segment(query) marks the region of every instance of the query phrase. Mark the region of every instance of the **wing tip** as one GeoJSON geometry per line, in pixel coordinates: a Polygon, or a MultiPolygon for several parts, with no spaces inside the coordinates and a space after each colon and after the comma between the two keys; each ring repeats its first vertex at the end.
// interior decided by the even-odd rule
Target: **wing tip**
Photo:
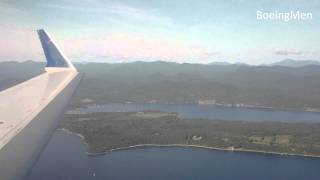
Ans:
{"type": "Polygon", "coordinates": [[[38,32],[38,33],[42,31],[42,32],[46,31],[42,28],[41,28],[34,30],[38,32]]]}
{"type": "Polygon", "coordinates": [[[37,32],[42,46],[47,62],[46,68],[68,68],[73,70],[77,70],[75,68],[69,59],[65,57],[58,47],[53,41],[49,34],[42,28],[36,30],[37,32]]]}

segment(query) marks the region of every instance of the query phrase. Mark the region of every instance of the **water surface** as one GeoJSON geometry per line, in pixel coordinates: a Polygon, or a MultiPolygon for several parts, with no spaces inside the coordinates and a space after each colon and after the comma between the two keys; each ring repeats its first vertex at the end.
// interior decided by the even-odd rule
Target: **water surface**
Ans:
{"type": "MultiPolygon", "coordinates": [[[[230,152],[188,147],[142,147],[116,151],[98,156],[88,156],[85,152],[85,147],[82,143],[79,137],[57,130],[27,179],[28,180],[92,180],[96,179],[111,180],[175,180],[179,179],[188,180],[210,180],[214,179],[221,180],[232,180],[236,179],[245,180],[301,180],[305,179],[310,180],[320,180],[320,158],[309,158],[293,156],[286,156],[254,153],[236,152],[230,152]]],[[[199,118],[229,120],[248,121],[260,122],[265,121],[288,122],[307,122],[309,123],[320,122],[320,113],[255,109],[208,106],[182,105],[140,104],[107,104],[99,106],[92,106],[85,109],[79,109],[80,113],[101,112],[128,112],[149,110],[153,110],[178,113],[180,117],[189,118],[199,118]]]]}
{"type": "Polygon", "coordinates": [[[157,147],[138,148],[116,151],[99,156],[86,156],[85,149],[79,137],[67,134],[61,131],[57,131],[54,135],[38,162],[31,172],[27,180],[97,180],[95,179],[112,180],[176,180],[180,179],[185,180],[211,180],[215,179],[220,180],[272,180],[320,180],[320,158],[310,158],[253,153],[231,152],[219,151],[199,148],[167,147],[155,148],[157,147]]]}
{"type": "Polygon", "coordinates": [[[294,123],[299,122],[316,123],[320,123],[320,113],[315,112],[293,111],[277,110],[273,110],[253,108],[242,108],[228,107],[210,106],[188,105],[159,104],[130,103],[126,104],[116,103],[108,104],[94,106],[89,106],[88,108],[84,108],[77,110],[83,113],[100,112],[132,112],[150,110],[154,110],[168,112],[174,112],[178,113],[180,117],[187,118],[203,118],[208,119],[231,120],[239,121],[260,122],[266,121],[279,122],[292,122],[294,123]]]}

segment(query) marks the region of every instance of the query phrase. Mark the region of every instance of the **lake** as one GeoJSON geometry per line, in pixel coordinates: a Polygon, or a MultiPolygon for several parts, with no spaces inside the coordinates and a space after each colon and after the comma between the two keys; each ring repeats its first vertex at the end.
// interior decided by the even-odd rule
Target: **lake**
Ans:
{"type": "MultiPolygon", "coordinates": [[[[210,180],[214,179],[221,180],[232,180],[236,179],[245,180],[301,180],[305,179],[310,180],[320,180],[320,158],[312,158],[241,152],[232,152],[186,147],[143,147],[109,152],[104,155],[94,156],[88,156],[85,152],[85,147],[78,136],[68,134],[62,131],[56,131],[54,135],[27,179],[28,180],[93,180],[97,179],[124,180],[175,180],[179,179],[188,180],[210,180]]],[[[139,104],[107,104],[98,106],[91,106],[85,109],[78,109],[72,113],[109,112],[125,112],[149,110],[155,110],[169,112],[177,112],[181,117],[190,118],[202,118],[228,120],[251,121],[304,122],[313,123],[320,122],[320,113],[292,111],[268,110],[259,109],[237,108],[209,106],[181,105],[139,104]]]]}
{"type": "Polygon", "coordinates": [[[174,112],[178,113],[180,117],[187,118],[199,118],[212,119],[227,120],[259,122],[267,121],[280,122],[290,122],[295,123],[299,122],[314,123],[320,123],[320,113],[316,112],[295,111],[275,110],[266,109],[250,108],[223,107],[215,106],[186,105],[166,104],[156,104],[134,103],[113,103],[107,104],[94,106],[90,106],[87,108],[81,108],[72,112],[75,113],[81,113],[104,112],[134,112],[139,111],[152,110],[168,112],[174,112]]]}
{"type": "Polygon", "coordinates": [[[95,179],[112,180],[175,180],[179,179],[188,180],[195,180],[199,179],[204,180],[232,180],[236,179],[243,180],[301,180],[305,179],[310,180],[320,180],[320,158],[311,158],[252,153],[238,152],[229,152],[197,148],[169,147],[157,147],[136,148],[111,152],[98,156],[89,156],[85,154],[85,147],[78,136],[68,134],[62,131],[56,131],[53,137],[44,151],[40,159],[31,172],[27,180],[97,180],[95,179]]]}

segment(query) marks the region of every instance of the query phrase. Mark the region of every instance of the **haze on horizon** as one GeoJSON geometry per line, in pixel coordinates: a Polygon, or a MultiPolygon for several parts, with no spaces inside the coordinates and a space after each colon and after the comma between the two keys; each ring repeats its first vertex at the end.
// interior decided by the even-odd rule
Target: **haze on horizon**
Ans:
{"type": "Polygon", "coordinates": [[[76,61],[113,62],[150,61],[160,60],[164,61],[198,63],[208,63],[218,61],[225,61],[231,63],[238,62],[250,64],[270,63],[289,58],[300,60],[311,59],[320,61],[320,21],[319,17],[320,1],[314,0],[307,1],[297,0],[292,1],[286,0],[281,1],[273,0],[239,0],[219,1],[204,0],[200,2],[189,0],[174,0],[166,2],[158,0],[154,1],[128,0],[115,1],[107,0],[54,0],[49,2],[42,0],[24,0],[18,1],[0,0],[0,35],[2,41],[0,45],[0,61],[6,61],[10,60],[21,61],[32,59],[38,61],[44,59],[36,34],[33,29],[44,28],[57,39],[57,43],[63,48],[67,56],[76,61]],[[256,19],[256,10],[268,12],[279,11],[301,11],[313,13],[313,19],[306,21],[262,21],[256,19]]]}

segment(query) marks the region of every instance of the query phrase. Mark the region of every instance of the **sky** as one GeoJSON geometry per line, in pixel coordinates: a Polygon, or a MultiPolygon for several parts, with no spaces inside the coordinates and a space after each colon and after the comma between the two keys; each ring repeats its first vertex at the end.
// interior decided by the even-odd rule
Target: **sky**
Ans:
{"type": "Polygon", "coordinates": [[[54,39],[67,56],[73,61],[102,62],[165,61],[184,63],[203,63],[220,62],[256,64],[266,64],[285,59],[308,60],[320,60],[320,0],[197,0],[119,0],[115,1],[109,0],[0,0],[0,61],[23,61],[28,60],[43,61],[44,57],[35,29],[44,28],[54,39]],[[276,20],[257,20],[257,11],[270,12],[285,12],[296,11],[312,13],[312,19],[306,20],[293,20],[288,22],[276,20]]]}

